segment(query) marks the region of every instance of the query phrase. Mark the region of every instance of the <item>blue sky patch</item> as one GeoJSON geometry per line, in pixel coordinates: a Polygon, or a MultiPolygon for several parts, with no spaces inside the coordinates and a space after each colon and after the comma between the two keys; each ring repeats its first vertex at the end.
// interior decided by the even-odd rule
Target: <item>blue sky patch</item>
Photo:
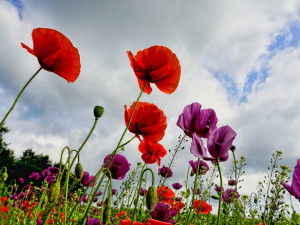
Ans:
{"type": "Polygon", "coordinates": [[[230,101],[238,102],[239,104],[247,102],[247,96],[253,91],[253,87],[255,83],[264,83],[269,76],[268,72],[269,70],[269,63],[272,58],[279,52],[288,48],[295,48],[299,46],[300,42],[300,21],[298,20],[290,24],[286,29],[282,29],[272,42],[267,48],[267,52],[260,56],[258,60],[261,62],[261,67],[257,69],[252,69],[247,75],[247,77],[242,89],[243,90],[239,90],[233,79],[229,75],[218,72],[213,73],[216,79],[220,81],[226,89],[228,94],[228,97],[230,101]]]}
{"type": "Polygon", "coordinates": [[[17,8],[20,20],[21,19],[22,19],[23,4],[21,0],[5,0],[9,2],[17,8]]]}

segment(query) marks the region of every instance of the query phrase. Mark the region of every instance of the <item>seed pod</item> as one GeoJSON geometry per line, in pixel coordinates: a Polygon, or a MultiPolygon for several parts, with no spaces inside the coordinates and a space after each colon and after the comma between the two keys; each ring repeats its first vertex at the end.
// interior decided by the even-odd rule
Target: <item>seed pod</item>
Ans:
{"type": "Polygon", "coordinates": [[[81,163],[77,163],[75,167],[75,175],[77,179],[81,179],[81,178],[83,175],[83,169],[81,163]]]}
{"type": "Polygon", "coordinates": [[[49,201],[51,203],[52,203],[57,201],[59,197],[60,191],[60,183],[61,182],[57,181],[55,183],[54,182],[50,188],[49,201]]]}
{"type": "Polygon", "coordinates": [[[7,172],[3,172],[1,176],[2,181],[7,181],[5,180],[9,177],[8,176],[7,172]]]}
{"type": "Polygon", "coordinates": [[[215,195],[211,195],[213,196],[209,196],[212,198],[218,200],[219,198],[219,196],[215,195]]]}
{"type": "Polygon", "coordinates": [[[106,206],[103,213],[103,224],[105,225],[109,223],[111,218],[111,196],[109,192],[108,198],[106,200],[106,206]]]}
{"type": "Polygon", "coordinates": [[[154,185],[150,186],[146,195],[146,205],[148,209],[148,210],[152,210],[154,207],[157,201],[157,194],[156,189],[154,185]]]}
{"type": "Polygon", "coordinates": [[[95,106],[94,109],[94,115],[96,118],[100,118],[103,114],[104,112],[104,108],[101,106],[95,106]]]}
{"type": "Polygon", "coordinates": [[[45,194],[42,202],[42,206],[46,207],[45,206],[47,205],[48,201],[48,196],[46,195],[45,194]]]}

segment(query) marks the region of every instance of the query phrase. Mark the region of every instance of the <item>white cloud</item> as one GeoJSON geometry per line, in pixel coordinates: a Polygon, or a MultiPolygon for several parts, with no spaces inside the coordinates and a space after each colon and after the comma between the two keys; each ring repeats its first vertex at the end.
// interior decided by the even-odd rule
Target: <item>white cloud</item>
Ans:
{"type": "MultiPolygon", "coordinates": [[[[69,84],[61,78],[52,73],[42,71],[28,87],[6,124],[12,130],[5,136],[18,156],[27,148],[32,148],[39,153],[49,153],[51,158],[56,161],[60,155],[59,151],[66,145],[78,149],[93,124],[93,106],[103,104],[105,111],[94,133],[82,152],[81,157],[85,170],[95,172],[102,164],[103,158],[113,150],[124,128],[123,114],[125,105],[131,105],[138,95],[139,91],[136,79],[130,67],[126,52],[130,50],[134,53],[155,44],[167,46],[177,54],[182,68],[181,80],[177,90],[171,95],[162,94],[154,85],[151,95],[143,95],[141,101],[153,102],[163,109],[168,118],[168,128],[162,144],[168,149],[173,149],[177,142],[177,138],[182,132],[176,125],[178,116],[186,105],[196,101],[201,103],[204,108],[214,108],[219,119],[219,126],[229,124],[239,133],[234,144],[237,145],[237,156],[245,155],[247,159],[245,193],[254,188],[249,183],[256,182],[252,174],[247,175],[248,168],[260,173],[266,171],[272,152],[279,150],[283,151],[284,163],[293,167],[299,151],[300,144],[298,136],[300,130],[299,102],[299,48],[295,49],[291,48],[279,53],[269,62],[269,77],[266,83],[255,84],[254,90],[248,97],[248,102],[239,105],[229,102],[226,90],[212,74],[211,70],[221,71],[231,77],[241,89],[245,81],[247,73],[254,67],[259,67],[260,63],[259,57],[266,52],[274,37],[290,23],[299,17],[299,1],[237,1],[219,1],[201,2],[190,4],[179,1],[158,1],[146,2],[136,1],[117,3],[84,3],[80,0],[70,3],[59,1],[24,1],[23,21],[18,20],[18,11],[6,1],[0,1],[0,28],[3,32],[0,37],[0,46],[2,57],[0,57],[0,116],[4,115],[17,93],[39,66],[36,59],[20,46],[20,41],[32,46],[31,32],[34,27],[51,27],[64,33],[79,50],[81,56],[82,70],[78,79],[74,84],[69,84]]],[[[138,142],[134,140],[127,148],[125,154],[133,165],[141,159],[137,148],[138,142]]],[[[177,164],[186,165],[191,156],[187,142],[185,151],[179,153],[177,164]]],[[[179,179],[185,179],[185,171],[175,166],[174,170],[179,179]]],[[[168,159],[164,159],[161,164],[166,164],[168,159]]],[[[151,165],[156,171],[158,166],[151,165]]],[[[127,134],[125,140],[132,136],[127,134]]]]}

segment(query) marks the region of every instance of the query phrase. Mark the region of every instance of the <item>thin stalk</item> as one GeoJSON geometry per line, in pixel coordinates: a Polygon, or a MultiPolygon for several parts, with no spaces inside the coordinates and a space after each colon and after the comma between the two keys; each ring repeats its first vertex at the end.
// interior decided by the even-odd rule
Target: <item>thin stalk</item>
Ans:
{"type": "Polygon", "coordinates": [[[189,224],[190,216],[192,209],[194,201],[196,190],[197,192],[197,181],[198,175],[200,164],[200,158],[198,158],[197,168],[196,175],[194,183],[194,189],[192,197],[192,199],[189,209],[188,215],[186,219],[186,223],[184,224],[189,224]]]}
{"type": "Polygon", "coordinates": [[[220,188],[219,199],[218,214],[217,221],[217,225],[219,225],[220,219],[221,207],[222,193],[222,189],[223,183],[221,170],[219,162],[219,158],[217,158],[217,162],[216,162],[218,167],[220,179],[220,188]]]}
{"type": "Polygon", "coordinates": [[[141,175],[139,179],[139,188],[138,186],[136,201],[135,199],[133,200],[137,202],[135,202],[135,206],[134,211],[132,216],[131,225],[133,225],[133,223],[135,219],[135,215],[137,210],[139,198],[139,194],[141,189],[142,183],[142,179],[144,174],[147,170],[151,171],[152,175],[152,185],[154,185],[154,175],[153,171],[149,168],[144,169],[146,170],[142,170],[141,175]]]}
{"type": "Polygon", "coordinates": [[[234,170],[236,183],[235,188],[236,192],[237,190],[238,181],[237,178],[238,180],[237,175],[237,171],[236,160],[234,151],[232,151],[233,156],[234,160],[234,170]]]}
{"type": "Polygon", "coordinates": [[[1,129],[5,121],[15,106],[20,97],[26,88],[33,79],[42,69],[42,67],[38,69],[36,73],[32,75],[32,76],[27,82],[21,90],[15,100],[13,104],[9,110],[6,114],[4,118],[2,120],[0,124],[0,129],[1,129]]]}

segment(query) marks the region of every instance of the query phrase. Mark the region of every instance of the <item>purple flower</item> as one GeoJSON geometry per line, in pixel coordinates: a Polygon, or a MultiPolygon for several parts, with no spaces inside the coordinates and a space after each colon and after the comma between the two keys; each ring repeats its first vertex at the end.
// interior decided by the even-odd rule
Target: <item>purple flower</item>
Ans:
{"type": "MultiPolygon", "coordinates": [[[[201,189],[199,188],[197,188],[195,194],[197,195],[201,195],[201,189]]],[[[194,189],[192,187],[191,190],[192,188],[192,193],[194,193],[194,189]]]]}
{"type": "Polygon", "coordinates": [[[165,222],[169,222],[174,217],[177,215],[177,212],[172,210],[171,209],[169,205],[165,203],[156,203],[156,205],[154,207],[152,212],[151,213],[151,217],[154,219],[165,222]]]}
{"type": "Polygon", "coordinates": [[[237,183],[238,182],[234,179],[232,179],[228,181],[228,185],[231,186],[235,186],[237,183]]]}
{"type": "Polygon", "coordinates": [[[223,194],[222,192],[222,201],[223,201],[227,203],[231,203],[236,201],[239,197],[239,193],[234,189],[230,189],[226,190],[223,194]]]}
{"type": "MultiPolygon", "coordinates": [[[[217,184],[214,189],[216,192],[220,192],[221,189],[219,185],[218,187],[217,184]]],[[[222,186],[222,191],[223,193],[224,189],[222,186]]]]}
{"type": "Polygon", "coordinates": [[[172,185],[175,190],[179,190],[182,186],[180,183],[176,182],[177,183],[173,183],[172,185]]]}
{"type": "Polygon", "coordinates": [[[112,195],[115,195],[117,191],[117,189],[112,189],[112,195]]]}
{"type": "Polygon", "coordinates": [[[158,169],[159,174],[163,177],[167,178],[172,177],[173,173],[171,169],[167,167],[163,166],[163,167],[158,169]]]}
{"type": "Polygon", "coordinates": [[[24,179],[23,178],[19,178],[19,181],[22,185],[24,183],[24,179]]]}
{"type": "MultiPolygon", "coordinates": [[[[202,160],[200,160],[198,175],[202,175],[207,174],[205,173],[209,170],[209,166],[202,160]]],[[[197,172],[198,161],[196,160],[197,161],[190,160],[189,163],[191,165],[192,171],[195,175],[197,172]]]]}
{"type": "Polygon", "coordinates": [[[35,172],[34,172],[28,177],[31,179],[33,179],[37,181],[40,177],[41,177],[39,173],[35,172]]]}
{"type": "Polygon", "coordinates": [[[100,223],[100,219],[94,218],[90,218],[92,217],[88,216],[88,221],[87,225],[99,225],[100,223]]]}
{"type": "MultiPolygon", "coordinates": [[[[124,178],[126,174],[130,169],[130,165],[125,157],[119,154],[116,154],[109,168],[112,178],[113,179],[120,180],[124,179],[124,178]]],[[[108,167],[104,165],[107,164],[108,166],[110,155],[110,154],[105,157],[103,165],[105,169],[106,168],[108,167]]],[[[109,176],[109,172],[105,175],[109,176]]]]}
{"type": "Polygon", "coordinates": [[[300,159],[297,160],[297,165],[295,167],[293,174],[292,182],[291,185],[289,185],[283,182],[281,183],[284,188],[292,195],[297,199],[298,199],[300,203],[300,159]]]}
{"type": "Polygon", "coordinates": [[[225,161],[227,161],[229,157],[229,153],[228,152],[236,135],[237,135],[235,131],[229,126],[227,125],[228,126],[223,126],[219,128],[212,134],[208,137],[207,144],[208,151],[212,157],[207,156],[207,151],[201,139],[201,138],[196,135],[193,135],[192,143],[191,147],[191,151],[193,155],[199,158],[203,158],[205,160],[210,160],[214,163],[218,158],[220,162],[225,161]]]}
{"type": "Polygon", "coordinates": [[[178,125],[184,131],[187,136],[192,137],[193,137],[193,134],[197,134],[197,136],[201,137],[206,138],[211,134],[217,129],[216,125],[218,120],[215,113],[213,109],[202,109],[201,111],[201,104],[195,102],[191,104],[184,107],[183,113],[179,116],[177,123],[177,127],[178,125]]]}
{"type": "MultiPolygon", "coordinates": [[[[85,171],[83,173],[82,179],[81,177],[80,181],[86,188],[90,183],[91,181],[92,183],[92,181],[94,177],[95,176],[89,176],[89,173],[85,171]]],[[[95,179],[93,182],[90,187],[94,186],[96,181],[95,179]]]]}
{"type": "Polygon", "coordinates": [[[52,166],[48,167],[48,168],[43,170],[42,174],[44,177],[49,176],[56,176],[54,175],[58,174],[59,170],[59,168],[52,166]]]}
{"type": "Polygon", "coordinates": [[[38,219],[36,221],[36,225],[41,225],[43,221],[44,220],[38,219]]]}
{"type": "Polygon", "coordinates": [[[100,196],[104,193],[102,191],[98,191],[96,194],[96,196],[100,196]]]}
{"type": "Polygon", "coordinates": [[[147,189],[141,188],[140,193],[141,196],[145,196],[147,193],[148,192],[147,189]]]}

